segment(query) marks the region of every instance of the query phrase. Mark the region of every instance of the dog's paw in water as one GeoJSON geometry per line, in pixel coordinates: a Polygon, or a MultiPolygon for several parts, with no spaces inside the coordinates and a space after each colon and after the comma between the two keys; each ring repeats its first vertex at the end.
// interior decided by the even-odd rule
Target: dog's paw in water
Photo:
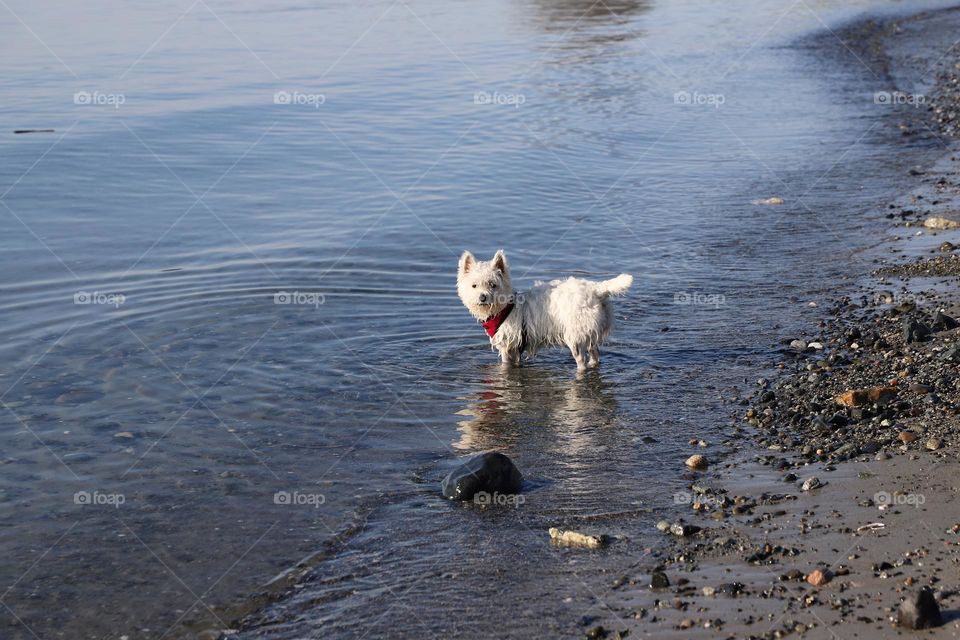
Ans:
{"type": "Polygon", "coordinates": [[[634,281],[630,274],[622,274],[610,280],[596,282],[572,277],[547,283],[537,283],[529,291],[517,292],[512,287],[508,262],[504,252],[500,249],[490,261],[478,261],[470,251],[465,251],[459,261],[457,283],[459,297],[471,314],[479,320],[490,338],[491,345],[499,352],[503,363],[518,365],[522,353],[533,354],[547,346],[566,346],[574,357],[578,370],[597,367],[600,361],[599,348],[613,327],[613,313],[609,297],[624,295],[634,281]]]}

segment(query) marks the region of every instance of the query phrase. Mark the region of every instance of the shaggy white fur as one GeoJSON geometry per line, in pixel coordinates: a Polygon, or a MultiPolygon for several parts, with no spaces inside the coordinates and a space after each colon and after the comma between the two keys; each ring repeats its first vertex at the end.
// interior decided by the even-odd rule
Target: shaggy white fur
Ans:
{"type": "Polygon", "coordinates": [[[479,261],[467,250],[459,260],[457,283],[459,297],[472,315],[483,322],[496,316],[512,303],[514,307],[490,339],[492,347],[499,351],[503,363],[518,366],[522,352],[533,353],[547,346],[565,346],[570,349],[579,370],[599,366],[599,348],[613,327],[613,313],[608,297],[625,294],[634,280],[628,273],[609,280],[596,282],[571,277],[546,283],[536,282],[533,288],[525,292],[514,292],[508,265],[504,252],[500,249],[489,262],[479,261]]]}

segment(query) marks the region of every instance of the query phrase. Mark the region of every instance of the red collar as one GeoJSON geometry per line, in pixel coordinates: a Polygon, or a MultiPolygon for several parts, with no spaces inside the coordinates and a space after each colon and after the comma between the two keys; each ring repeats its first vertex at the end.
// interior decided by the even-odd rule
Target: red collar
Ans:
{"type": "Polygon", "coordinates": [[[514,304],[510,303],[500,311],[500,312],[484,321],[481,324],[485,330],[488,336],[492,338],[514,308],[514,304]]]}

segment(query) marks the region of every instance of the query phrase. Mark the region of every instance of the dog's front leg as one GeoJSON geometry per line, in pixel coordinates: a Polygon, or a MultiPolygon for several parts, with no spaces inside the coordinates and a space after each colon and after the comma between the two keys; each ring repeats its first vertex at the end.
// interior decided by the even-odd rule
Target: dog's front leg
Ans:
{"type": "Polygon", "coordinates": [[[519,366],[520,362],[520,354],[519,350],[511,349],[504,349],[500,351],[501,360],[502,364],[509,366],[519,366]]]}

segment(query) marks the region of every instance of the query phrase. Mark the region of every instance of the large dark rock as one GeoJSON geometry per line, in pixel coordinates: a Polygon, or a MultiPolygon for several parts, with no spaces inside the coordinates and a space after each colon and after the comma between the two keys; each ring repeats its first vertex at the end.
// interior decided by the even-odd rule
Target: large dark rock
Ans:
{"type": "Polygon", "coordinates": [[[441,488],[445,498],[463,501],[471,500],[479,492],[506,494],[519,494],[523,478],[521,473],[507,456],[496,452],[486,452],[472,458],[450,473],[442,482],[441,488]]]}
{"type": "Polygon", "coordinates": [[[901,605],[898,611],[897,625],[911,629],[926,629],[942,625],[943,621],[939,607],[931,590],[927,587],[923,587],[917,592],[908,597],[901,605]]]}

